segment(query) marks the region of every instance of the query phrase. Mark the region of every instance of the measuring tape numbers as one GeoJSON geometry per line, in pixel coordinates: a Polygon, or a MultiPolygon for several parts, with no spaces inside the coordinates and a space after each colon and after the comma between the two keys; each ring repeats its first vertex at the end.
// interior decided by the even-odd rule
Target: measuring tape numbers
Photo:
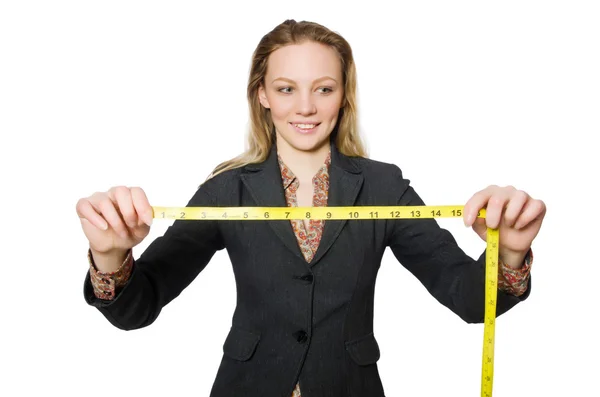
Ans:
{"type": "MultiPolygon", "coordinates": [[[[244,221],[273,220],[348,220],[403,219],[463,218],[464,206],[452,205],[445,206],[348,206],[326,207],[169,207],[153,206],[153,218],[162,219],[189,220],[240,220],[244,221]]],[[[485,282],[485,300],[484,333],[481,382],[481,397],[492,397],[493,381],[495,328],[496,312],[498,265],[499,241],[499,233],[498,229],[487,228],[485,282]]],[[[486,210],[482,208],[476,215],[480,218],[485,218],[486,210]]]]}

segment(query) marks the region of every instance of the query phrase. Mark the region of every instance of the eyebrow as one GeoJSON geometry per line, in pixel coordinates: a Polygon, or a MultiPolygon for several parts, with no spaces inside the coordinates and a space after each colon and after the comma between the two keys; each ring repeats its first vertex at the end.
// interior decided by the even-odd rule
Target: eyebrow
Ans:
{"type": "MultiPolygon", "coordinates": [[[[321,81],[330,79],[336,82],[337,84],[337,80],[329,76],[323,76],[313,81],[313,83],[316,83],[321,81]]],[[[292,80],[284,77],[278,77],[273,80],[272,83],[276,81],[277,80],[282,80],[291,83],[296,83],[292,80]]]]}

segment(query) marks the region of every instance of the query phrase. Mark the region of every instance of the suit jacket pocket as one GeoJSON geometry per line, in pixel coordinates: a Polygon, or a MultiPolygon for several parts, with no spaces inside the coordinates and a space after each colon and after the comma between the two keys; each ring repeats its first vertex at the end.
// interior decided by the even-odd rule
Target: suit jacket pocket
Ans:
{"type": "Polygon", "coordinates": [[[250,359],[253,354],[260,339],[260,334],[233,325],[224,343],[223,348],[224,354],[231,358],[241,361],[246,361],[250,359]]]}
{"type": "Polygon", "coordinates": [[[350,341],[346,341],[345,344],[346,349],[353,360],[359,365],[363,366],[375,363],[380,359],[380,352],[378,344],[372,331],[371,333],[350,341]]]}

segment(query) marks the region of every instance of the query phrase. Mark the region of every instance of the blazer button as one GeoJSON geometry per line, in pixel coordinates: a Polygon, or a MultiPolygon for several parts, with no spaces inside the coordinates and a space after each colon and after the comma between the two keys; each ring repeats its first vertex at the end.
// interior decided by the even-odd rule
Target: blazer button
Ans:
{"type": "Polygon", "coordinates": [[[312,283],[314,278],[312,274],[307,274],[300,276],[296,276],[296,278],[307,282],[310,283],[312,283]]]}
{"type": "Polygon", "coordinates": [[[297,331],[293,334],[296,339],[299,343],[305,343],[308,338],[306,332],[302,330],[298,330],[300,331],[297,331]]]}

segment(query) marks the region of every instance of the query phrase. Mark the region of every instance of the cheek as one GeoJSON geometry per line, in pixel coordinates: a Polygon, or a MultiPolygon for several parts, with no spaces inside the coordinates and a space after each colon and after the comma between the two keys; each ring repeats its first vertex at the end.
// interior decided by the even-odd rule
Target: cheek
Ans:
{"type": "Polygon", "coordinates": [[[323,108],[322,109],[323,114],[328,116],[328,118],[333,119],[335,120],[338,116],[340,110],[340,106],[341,106],[339,101],[331,103],[329,103],[323,108]]]}
{"type": "Polygon", "coordinates": [[[329,118],[333,118],[334,120],[338,116],[342,102],[342,98],[343,94],[338,91],[337,95],[328,97],[322,102],[320,107],[320,111],[329,118]]]}
{"type": "Polygon", "coordinates": [[[271,109],[271,113],[274,120],[282,120],[287,119],[289,115],[292,110],[291,101],[287,101],[281,98],[274,98],[270,101],[271,109]]]}

